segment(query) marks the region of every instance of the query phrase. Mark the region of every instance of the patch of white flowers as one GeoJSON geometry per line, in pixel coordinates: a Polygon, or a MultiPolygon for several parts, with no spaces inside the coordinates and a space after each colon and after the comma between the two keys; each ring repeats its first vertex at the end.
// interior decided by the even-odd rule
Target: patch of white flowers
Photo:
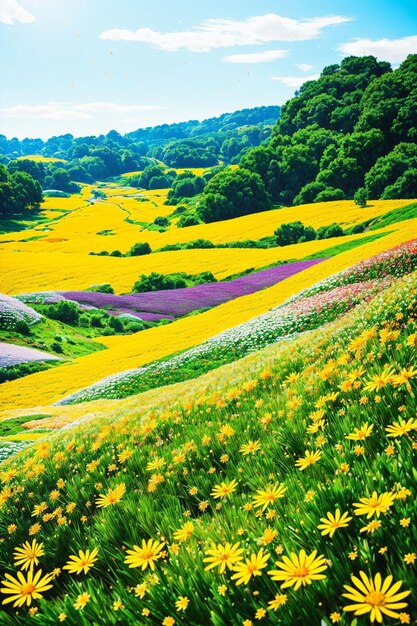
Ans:
{"type": "Polygon", "coordinates": [[[16,298],[4,294],[0,294],[0,329],[8,330],[13,329],[18,321],[24,321],[31,325],[41,320],[42,315],[16,298]]]}

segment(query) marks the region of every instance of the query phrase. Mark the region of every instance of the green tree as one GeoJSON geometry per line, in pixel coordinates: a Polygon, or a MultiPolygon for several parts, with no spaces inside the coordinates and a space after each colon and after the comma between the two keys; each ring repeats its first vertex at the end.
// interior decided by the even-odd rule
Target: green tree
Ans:
{"type": "Polygon", "coordinates": [[[354,200],[355,204],[362,208],[366,207],[368,199],[367,190],[363,187],[362,187],[358,189],[354,195],[354,200]]]}
{"type": "Polygon", "coordinates": [[[319,193],[327,189],[326,185],[322,182],[313,181],[313,182],[308,183],[302,188],[293,201],[294,205],[298,205],[312,203],[316,200],[315,199],[319,193]]]}
{"type": "Polygon", "coordinates": [[[17,170],[11,174],[5,166],[0,164],[0,216],[6,217],[29,210],[38,208],[43,199],[41,185],[31,175],[24,171],[17,170]]]}
{"type": "Polygon", "coordinates": [[[342,200],[346,197],[343,190],[337,188],[331,187],[326,187],[324,190],[318,193],[314,201],[316,203],[332,201],[342,200]]]}
{"type": "Polygon", "coordinates": [[[205,187],[202,199],[197,208],[198,215],[204,222],[213,222],[267,210],[271,208],[270,199],[260,176],[245,169],[241,168],[235,171],[225,170],[215,175],[205,187]]]}
{"type": "Polygon", "coordinates": [[[128,256],[140,256],[149,254],[153,251],[152,250],[148,242],[138,242],[132,246],[128,253],[128,256]]]}
{"type": "Polygon", "coordinates": [[[30,175],[33,179],[37,180],[42,187],[45,177],[45,168],[42,162],[37,162],[31,159],[17,159],[9,162],[7,166],[10,173],[14,173],[18,171],[25,172],[30,175]]]}
{"type": "Polygon", "coordinates": [[[382,199],[391,199],[414,198],[417,196],[417,168],[408,170],[391,185],[388,185],[385,189],[382,195],[382,199]]]}
{"type": "Polygon", "coordinates": [[[316,231],[311,227],[307,227],[300,221],[297,221],[289,223],[285,223],[278,227],[274,232],[278,246],[284,246],[297,243],[303,241],[314,240],[316,237],[316,231]]]}
{"type": "MultiPolygon", "coordinates": [[[[374,198],[378,198],[382,197],[386,188],[395,184],[397,180],[403,176],[406,172],[417,168],[417,145],[410,143],[400,143],[390,152],[386,155],[379,158],[373,167],[369,170],[365,176],[365,184],[369,197],[374,198]]],[[[415,192],[410,197],[415,197],[415,192]]]]}

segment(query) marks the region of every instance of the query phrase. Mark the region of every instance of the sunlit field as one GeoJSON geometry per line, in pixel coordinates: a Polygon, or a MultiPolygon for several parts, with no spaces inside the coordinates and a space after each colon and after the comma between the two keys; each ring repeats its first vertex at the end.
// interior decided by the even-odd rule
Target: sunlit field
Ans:
{"type": "Polygon", "coordinates": [[[88,338],[96,346],[57,365],[0,385],[0,464],[0,509],[3,527],[0,558],[15,568],[3,578],[0,592],[8,612],[0,613],[5,626],[30,622],[44,626],[65,622],[83,626],[93,623],[119,626],[127,623],[249,625],[263,620],[282,625],[348,623],[352,601],[367,611],[372,593],[398,599],[389,610],[402,623],[410,623],[415,607],[415,568],[413,476],[401,470],[417,452],[415,389],[416,301],[417,219],[389,213],[412,204],[411,200],[373,201],[363,210],[350,201],[329,202],[275,210],[220,222],[178,229],[175,218],[163,233],[151,225],[156,216],[172,217],[175,207],[166,204],[168,190],[145,191],[108,183],[86,186],[68,198],[46,198],[33,227],[1,235],[2,290],[7,294],[86,290],[97,283],[109,283],[117,294],[130,293],[140,274],[211,271],[218,281],[282,263],[314,259],[318,261],[269,287],[139,332],[88,338]],[[345,229],[391,214],[360,233],[270,248],[212,248],[154,252],[164,245],[204,238],[217,244],[271,236],[279,225],[296,220],[317,228],[337,222],[345,229]],[[154,251],[143,256],[96,256],[101,250],[127,252],[134,243],[147,241],[154,251]],[[95,188],[106,194],[104,198],[93,198],[95,188]]]}
{"type": "MultiPolygon", "coordinates": [[[[106,192],[106,199],[94,201],[91,195],[94,186],[84,185],[80,193],[67,198],[45,198],[41,213],[48,221],[15,233],[6,233],[0,236],[1,249],[0,258],[3,274],[2,288],[5,293],[16,294],[29,291],[86,289],[94,283],[110,282],[117,293],[128,292],[139,275],[152,272],[188,271],[195,273],[208,269],[219,279],[253,268],[258,269],[276,262],[299,260],[337,245],[366,238],[368,234],[350,235],[334,240],[315,240],[301,244],[269,249],[224,249],[194,250],[158,253],[143,257],[131,258],[98,257],[88,254],[94,252],[119,250],[124,254],[137,242],[148,242],[154,251],[171,243],[182,243],[202,238],[210,240],[215,244],[271,236],[277,227],[295,218],[316,228],[337,222],[345,228],[382,215],[392,210],[410,204],[409,200],[374,201],[365,209],[358,208],[352,201],[332,202],[280,209],[221,222],[178,228],[173,225],[165,233],[149,229],[148,225],[158,216],[169,216],[175,208],[165,205],[167,190],[141,191],[107,185],[100,188],[106,192]],[[51,252],[55,260],[51,264],[51,252]]],[[[402,226],[398,224],[383,228],[381,232],[390,232],[402,226]]]]}
{"type": "Polygon", "coordinates": [[[237,3],[216,7],[194,3],[182,18],[164,2],[57,2],[6,1],[0,10],[6,57],[0,145],[0,626],[417,626],[417,59],[415,39],[404,27],[412,22],[411,3],[361,3],[316,14],[312,3],[237,3]]]}
{"type": "MultiPolygon", "coordinates": [[[[36,584],[42,599],[33,619],[42,625],[63,622],[85,624],[105,618],[108,625],[144,619],[167,624],[236,623],[265,619],[286,624],[349,621],[351,596],[367,610],[376,586],[400,598],[392,612],[404,622],[415,612],[415,575],[413,478],[400,470],[416,454],[415,371],[410,365],[415,343],[415,274],[398,280],[378,296],[324,328],[291,343],[270,347],[195,384],[145,394],[142,398],[109,403],[102,413],[98,404],[83,416],[79,425],[38,442],[2,467],[3,518],[7,541],[0,544],[3,559],[14,563],[15,573],[4,580],[4,598],[25,598],[18,585],[36,584]],[[32,515],[24,518],[17,512],[26,510],[32,515]],[[395,571],[395,577],[386,574],[386,568],[395,571]]],[[[4,623],[25,619],[26,609],[15,603],[4,623]]]]}
{"type": "Polygon", "coordinates": [[[398,223],[396,231],[385,237],[336,256],[283,281],[277,285],[251,295],[242,297],[198,315],[181,319],[169,325],[150,329],[129,337],[104,337],[99,340],[110,349],[84,357],[78,361],[5,384],[0,387],[0,399],[4,409],[45,405],[53,403],[68,394],[108,375],[123,370],[139,366],[200,343],[215,334],[258,315],[279,304],[295,293],[353,264],[408,240],[417,221],[398,223]]]}

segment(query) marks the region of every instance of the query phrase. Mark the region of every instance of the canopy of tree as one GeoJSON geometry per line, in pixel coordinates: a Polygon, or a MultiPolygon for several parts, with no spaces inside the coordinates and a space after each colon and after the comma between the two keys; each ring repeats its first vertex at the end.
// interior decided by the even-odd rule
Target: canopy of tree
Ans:
{"type": "Polygon", "coordinates": [[[42,190],[38,181],[33,178],[28,172],[18,170],[11,172],[4,166],[0,164],[0,217],[5,218],[25,211],[25,210],[37,208],[42,200],[42,190]]]}
{"type": "MultiPolygon", "coordinates": [[[[198,122],[194,120],[177,124],[168,124],[142,129],[123,135],[114,130],[105,135],[75,138],[70,134],[52,137],[45,142],[40,139],[9,139],[0,134],[0,162],[7,162],[12,159],[14,168],[24,169],[38,180],[44,189],[50,188],[74,192],[73,182],[88,183],[129,172],[142,171],[152,166],[158,166],[157,161],[161,161],[171,167],[210,167],[218,164],[220,160],[227,163],[237,163],[240,157],[251,148],[269,140],[270,132],[280,113],[278,105],[243,110],[198,122]],[[67,162],[51,163],[36,163],[32,161],[24,166],[16,158],[34,154],[63,159],[67,162]]],[[[155,181],[147,182],[146,189],[169,187],[173,178],[163,179],[164,172],[158,172],[155,181]]]]}
{"type": "Polygon", "coordinates": [[[286,205],[351,198],[359,188],[364,188],[368,198],[394,198],[415,197],[417,190],[417,55],[410,55],[394,72],[388,62],[380,62],[373,56],[347,57],[340,64],[325,67],[317,80],[306,82],[297,94],[281,108],[281,116],[273,130],[269,144],[256,147],[242,157],[239,165],[259,175],[273,202],[286,205]]]}
{"type": "Polygon", "coordinates": [[[218,173],[207,183],[201,200],[197,208],[198,215],[202,221],[207,222],[219,221],[271,209],[271,202],[260,175],[243,168],[236,170],[227,169],[218,173]]]}

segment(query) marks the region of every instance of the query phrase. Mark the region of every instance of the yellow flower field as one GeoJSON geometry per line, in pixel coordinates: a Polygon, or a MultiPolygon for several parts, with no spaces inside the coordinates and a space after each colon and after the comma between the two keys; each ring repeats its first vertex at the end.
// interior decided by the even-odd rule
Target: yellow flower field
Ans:
{"type": "MultiPolygon", "coordinates": [[[[93,420],[109,417],[116,419],[134,411],[145,414],[163,404],[174,406],[180,402],[185,404],[216,392],[222,391],[233,385],[241,386],[249,379],[257,378],[261,372],[271,366],[280,356],[286,356],[294,351],[294,344],[279,343],[268,347],[263,353],[262,361],[260,361],[258,353],[251,354],[235,363],[225,365],[193,380],[192,386],[188,381],[167,386],[163,388],[152,389],[139,395],[118,400],[96,400],[91,402],[64,406],[60,405],[49,405],[20,408],[12,407],[5,409],[0,417],[6,419],[24,416],[29,417],[26,425],[29,429],[26,437],[31,438],[38,434],[30,430],[39,427],[58,430],[62,427],[81,420],[86,423],[93,420]],[[39,420],[30,421],[30,415],[43,414],[50,416],[39,420]]],[[[303,346],[310,341],[309,336],[301,336],[297,341],[297,346],[303,346]]]]}
{"type": "Polygon", "coordinates": [[[124,254],[137,241],[148,241],[154,250],[170,243],[180,243],[200,238],[208,239],[218,244],[234,240],[255,239],[269,235],[282,223],[298,219],[317,228],[336,221],[347,227],[410,203],[409,200],[374,201],[370,207],[361,210],[351,200],[308,205],[256,214],[221,222],[178,229],[173,225],[168,231],[160,233],[156,230],[148,230],[139,224],[153,221],[159,215],[166,216],[172,213],[173,207],[165,205],[168,190],[139,191],[120,187],[115,184],[107,184],[99,188],[106,193],[106,200],[91,202],[92,185],[84,185],[79,194],[74,194],[69,198],[46,198],[43,204],[43,215],[51,220],[48,224],[43,223],[29,229],[0,236],[0,261],[3,273],[2,291],[10,295],[34,290],[84,289],[96,283],[110,282],[118,293],[130,290],[138,275],[154,271],[165,273],[175,270],[197,273],[207,269],[220,279],[249,268],[257,269],[278,261],[303,258],[337,244],[367,237],[367,233],[330,240],[318,240],[276,249],[217,249],[180,251],[133,258],[121,258],[89,256],[90,252],[119,250],[124,254]],[[51,264],[51,252],[55,260],[51,264]]]}
{"type": "Polygon", "coordinates": [[[226,329],[237,325],[276,306],[295,293],[359,261],[386,250],[411,239],[417,228],[417,219],[399,223],[395,231],[383,238],[356,248],[307,269],[293,277],[286,279],[272,287],[251,295],[241,297],[196,316],[182,318],[168,325],[149,329],[135,335],[126,337],[120,336],[100,338],[101,342],[107,346],[109,350],[92,354],[56,368],[31,375],[19,380],[6,383],[1,387],[0,400],[4,410],[45,405],[53,403],[68,394],[86,386],[108,375],[145,364],[173,353],[193,346],[226,329]]]}
{"type": "Polygon", "coordinates": [[[3,562],[13,564],[2,577],[2,604],[10,607],[10,614],[26,624],[23,603],[34,604],[40,622],[82,624],[109,615],[115,624],[135,620],[138,613],[163,625],[211,623],[211,607],[222,612],[222,624],[249,624],[265,618],[268,623],[305,624],[314,610],[314,623],[343,623],[359,612],[365,625],[375,616],[411,624],[415,609],[414,489],[411,469],[417,448],[415,420],[409,418],[407,430],[393,440],[388,438],[398,420],[392,413],[407,415],[413,412],[414,398],[403,382],[405,375],[415,384],[417,371],[408,365],[415,339],[416,274],[398,280],[369,303],[308,334],[262,350],[199,379],[149,392],[123,401],[51,408],[57,417],[37,423],[52,428],[80,419],[72,428],[48,435],[1,466],[4,540],[1,544],[3,562]],[[365,389],[374,372],[395,372],[378,392],[365,389]],[[357,432],[356,424],[366,435],[350,442],[345,434],[357,432]],[[101,578],[103,570],[112,582],[111,597],[101,578]],[[186,573],[194,572],[191,587],[186,573]],[[195,591],[196,581],[205,595],[195,591]],[[380,472],[381,460],[388,475],[380,472]]]}
{"type": "Polygon", "coordinates": [[[18,157],[17,160],[31,160],[37,162],[43,162],[47,163],[52,162],[61,162],[63,163],[67,162],[66,160],[52,157],[47,157],[40,155],[26,155],[24,156],[18,157]]]}
{"type": "Polygon", "coordinates": [[[49,238],[55,239],[54,252],[79,253],[119,250],[124,253],[136,242],[148,242],[154,250],[168,244],[181,243],[201,238],[207,239],[216,244],[249,239],[256,239],[273,234],[274,230],[283,223],[298,220],[315,228],[337,222],[344,228],[384,214],[390,210],[410,204],[412,200],[377,200],[365,209],[358,208],[353,201],[335,201],[274,210],[215,223],[198,225],[180,229],[173,226],[165,232],[160,233],[156,230],[149,230],[140,225],[130,222],[151,222],[158,216],[169,216],[175,208],[164,205],[168,190],[138,191],[134,195],[143,195],[144,203],[141,198],[133,198],[123,188],[113,187],[101,189],[108,195],[108,199],[92,203],[88,202],[93,186],[85,185],[80,193],[68,198],[47,198],[42,207],[48,211],[63,209],[71,212],[47,226],[41,225],[19,232],[0,236],[3,251],[51,252],[49,238]],[[47,237],[33,241],[23,241],[42,234],[47,229],[47,237]]]}
{"type": "Polygon", "coordinates": [[[0,262],[2,269],[2,292],[12,295],[26,292],[52,290],[83,290],[94,284],[106,282],[111,284],[117,293],[129,292],[140,274],[148,274],[152,272],[168,273],[174,271],[181,271],[195,274],[205,270],[211,271],[219,280],[251,268],[258,269],[276,262],[302,258],[341,243],[364,238],[367,234],[324,240],[317,240],[278,248],[262,249],[246,249],[238,248],[171,251],[136,257],[119,258],[102,256],[90,256],[77,252],[68,254],[61,250],[65,243],[65,238],[48,236],[45,240],[26,242],[36,249],[36,244],[43,244],[40,251],[19,251],[11,245],[0,252],[0,262]],[[51,251],[54,255],[54,262],[51,263],[51,251]]]}
{"type": "MultiPolygon", "coordinates": [[[[187,168],[173,168],[167,167],[165,171],[174,170],[178,174],[184,173],[186,171],[190,171],[196,176],[201,176],[207,171],[211,169],[210,167],[192,168],[193,167],[187,168]]],[[[123,177],[129,177],[133,175],[137,175],[142,173],[142,170],[137,170],[135,171],[128,172],[121,175],[123,177]]],[[[229,169],[235,169],[239,166],[233,165],[229,169]]]]}
{"type": "Polygon", "coordinates": [[[350,200],[304,205],[297,207],[278,209],[232,219],[225,222],[218,222],[193,226],[183,229],[171,230],[165,233],[143,233],[139,241],[148,241],[153,248],[177,242],[181,243],[201,238],[207,239],[215,243],[224,243],[249,239],[256,239],[273,234],[274,230],[281,224],[297,220],[315,228],[337,222],[344,228],[384,214],[394,209],[410,204],[413,200],[380,200],[372,201],[367,209],[361,209],[350,200]]]}

